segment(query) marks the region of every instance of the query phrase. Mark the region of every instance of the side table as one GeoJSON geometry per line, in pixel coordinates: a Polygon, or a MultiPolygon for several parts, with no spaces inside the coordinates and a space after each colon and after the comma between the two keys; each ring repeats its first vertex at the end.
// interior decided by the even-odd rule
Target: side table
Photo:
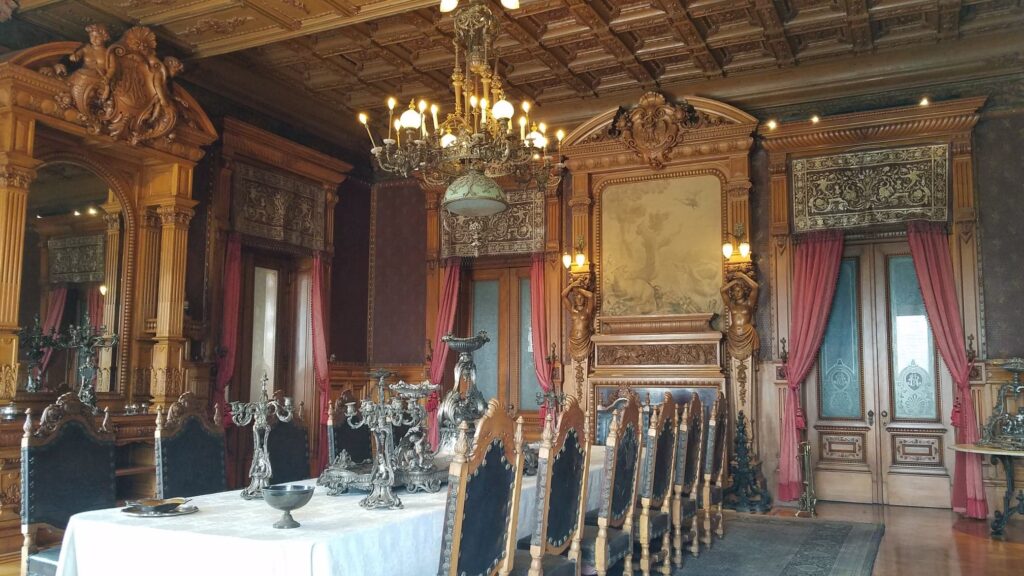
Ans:
{"type": "Polygon", "coordinates": [[[972,453],[990,456],[992,464],[1001,463],[1004,467],[1007,485],[1003,500],[1003,511],[994,511],[994,519],[991,524],[991,535],[995,537],[1003,536],[1006,524],[1010,517],[1014,514],[1024,515],[1024,489],[1018,494],[1015,486],[1013,458],[1024,458],[1024,451],[1011,450],[968,444],[957,444],[951,448],[959,452],[972,453]],[[1016,504],[1012,503],[1016,496],[1016,504]]]}

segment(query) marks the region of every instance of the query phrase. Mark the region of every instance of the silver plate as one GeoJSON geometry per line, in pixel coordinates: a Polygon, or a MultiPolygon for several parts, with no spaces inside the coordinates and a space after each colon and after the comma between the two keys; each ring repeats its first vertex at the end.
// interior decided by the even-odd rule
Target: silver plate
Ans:
{"type": "Polygon", "coordinates": [[[198,507],[194,506],[189,506],[183,505],[173,510],[165,512],[151,511],[145,511],[135,506],[130,506],[122,509],[121,511],[129,516],[150,518],[161,517],[169,517],[186,515],[194,513],[199,511],[198,507]]]}

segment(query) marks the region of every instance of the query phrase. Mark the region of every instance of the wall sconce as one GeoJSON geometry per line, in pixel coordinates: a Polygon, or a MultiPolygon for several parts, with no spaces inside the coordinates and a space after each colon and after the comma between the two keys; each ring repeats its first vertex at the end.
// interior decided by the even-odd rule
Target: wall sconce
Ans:
{"type": "Polygon", "coordinates": [[[565,252],[562,257],[563,266],[568,270],[575,268],[580,269],[584,268],[587,264],[586,256],[583,250],[584,246],[583,238],[579,237],[576,243],[574,256],[570,255],[569,252],[565,252]]]}
{"type": "Polygon", "coordinates": [[[108,289],[106,285],[104,284],[103,284],[99,286],[99,291],[101,295],[105,297],[108,293],[108,289]]]}
{"type": "Polygon", "coordinates": [[[722,253],[725,259],[732,259],[733,255],[738,252],[741,259],[747,259],[750,254],[750,244],[744,240],[745,230],[743,223],[737,223],[733,233],[726,233],[730,240],[722,244],[722,253]]]}

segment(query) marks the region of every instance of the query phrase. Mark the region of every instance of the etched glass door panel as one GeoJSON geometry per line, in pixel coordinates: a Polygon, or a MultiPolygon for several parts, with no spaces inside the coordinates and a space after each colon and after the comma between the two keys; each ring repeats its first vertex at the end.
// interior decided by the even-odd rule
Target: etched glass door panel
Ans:
{"type": "Polygon", "coordinates": [[[859,258],[844,258],[841,263],[838,281],[830,315],[819,357],[819,401],[820,416],[824,419],[862,419],[862,369],[861,365],[858,276],[859,258]]]}
{"type": "Polygon", "coordinates": [[[533,353],[532,327],[532,309],[530,279],[526,278],[519,278],[519,294],[518,311],[519,315],[518,346],[519,404],[518,408],[523,411],[531,411],[539,409],[536,394],[541,391],[537,378],[533,353]]]}
{"type": "Polygon", "coordinates": [[[499,280],[478,280],[473,283],[472,318],[472,335],[482,331],[487,332],[490,341],[472,355],[476,366],[476,384],[486,400],[498,397],[498,376],[500,335],[499,328],[500,301],[499,280]]]}
{"type": "Polygon", "coordinates": [[[887,264],[890,346],[890,375],[892,390],[892,408],[893,420],[920,420],[935,421],[939,419],[935,353],[934,342],[928,322],[912,256],[889,256],[887,264]]]}

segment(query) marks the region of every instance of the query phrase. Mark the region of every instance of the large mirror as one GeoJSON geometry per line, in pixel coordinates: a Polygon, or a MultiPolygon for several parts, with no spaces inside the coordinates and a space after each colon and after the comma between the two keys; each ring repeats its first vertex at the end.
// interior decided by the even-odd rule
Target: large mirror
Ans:
{"type": "Polygon", "coordinates": [[[57,162],[42,166],[28,192],[19,315],[21,363],[19,393],[59,393],[74,391],[84,400],[95,403],[95,394],[117,391],[118,333],[121,322],[121,282],[125,236],[125,222],[121,204],[106,182],[88,169],[73,163],[57,162]]]}

